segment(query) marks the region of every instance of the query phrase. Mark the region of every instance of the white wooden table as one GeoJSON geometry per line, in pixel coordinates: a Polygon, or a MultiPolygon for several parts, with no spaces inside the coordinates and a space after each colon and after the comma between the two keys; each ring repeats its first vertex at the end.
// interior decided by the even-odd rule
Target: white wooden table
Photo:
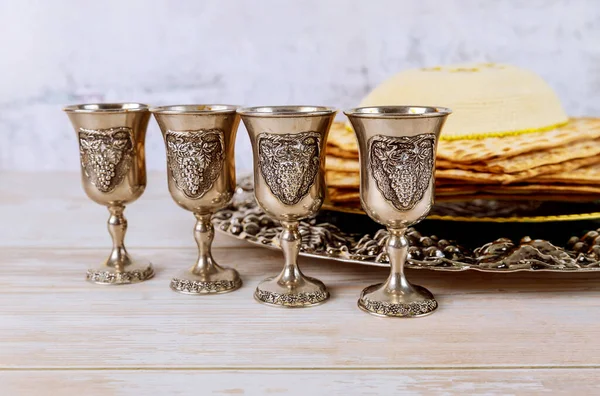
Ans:
{"type": "Polygon", "coordinates": [[[256,303],[251,296],[258,280],[281,269],[281,254],[217,235],[214,254],[221,263],[237,268],[245,280],[242,289],[231,294],[195,297],[176,294],[169,289],[170,276],[191,264],[196,254],[192,231],[194,218],[171,201],[163,174],[151,174],[145,194],[125,211],[129,221],[127,244],[131,253],[150,257],[158,270],[155,278],[142,284],[111,287],[94,285],[84,282],[85,269],[100,262],[108,252],[110,241],[106,228],[107,210],[87,199],[80,186],[78,173],[25,174],[0,172],[0,395],[101,395],[203,395],[354,394],[387,395],[404,393],[467,394],[567,393],[578,394],[600,394],[600,274],[519,273],[515,274],[449,273],[410,271],[410,278],[434,291],[441,307],[430,317],[409,320],[379,319],[363,313],[355,305],[361,288],[386,277],[386,269],[306,259],[302,259],[302,269],[328,283],[333,299],[317,308],[294,310],[270,308],[256,303]]]}

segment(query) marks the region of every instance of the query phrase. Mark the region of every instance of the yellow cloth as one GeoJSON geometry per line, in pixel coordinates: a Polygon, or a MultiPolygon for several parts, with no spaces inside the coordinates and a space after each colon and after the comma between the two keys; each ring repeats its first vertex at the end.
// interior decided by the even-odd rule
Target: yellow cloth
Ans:
{"type": "Polygon", "coordinates": [[[550,86],[540,77],[533,72],[511,65],[486,63],[448,66],[407,70],[399,73],[379,85],[360,103],[360,107],[391,105],[419,105],[449,107],[454,112],[448,119],[443,129],[441,139],[445,140],[472,139],[523,134],[550,130],[565,125],[569,118],[563,109],[557,96],[550,86]]]}

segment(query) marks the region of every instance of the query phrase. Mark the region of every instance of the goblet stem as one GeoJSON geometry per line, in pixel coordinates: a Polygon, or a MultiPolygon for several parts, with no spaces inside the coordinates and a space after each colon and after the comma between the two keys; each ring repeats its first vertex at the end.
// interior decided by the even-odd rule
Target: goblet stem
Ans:
{"type": "Polygon", "coordinates": [[[363,290],[357,305],[363,310],[376,316],[389,317],[415,317],[427,315],[434,311],[438,305],[432,293],[423,287],[411,284],[406,278],[404,272],[404,265],[407,259],[409,243],[405,236],[406,228],[388,229],[389,235],[387,245],[387,252],[391,267],[390,274],[384,283],[370,286],[363,290]]]}
{"type": "Polygon", "coordinates": [[[285,261],[283,269],[279,275],[275,277],[267,278],[259,284],[255,292],[255,299],[260,302],[268,305],[284,307],[307,307],[321,304],[329,298],[329,294],[325,285],[317,279],[305,276],[301,271],[297,261],[301,245],[301,235],[298,229],[299,223],[296,221],[280,221],[283,229],[280,235],[280,244],[283,251],[285,261]]]}
{"type": "Polygon", "coordinates": [[[194,229],[194,235],[198,248],[198,257],[192,268],[182,272],[172,280],[170,285],[173,290],[181,293],[197,295],[224,293],[233,291],[241,287],[242,282],[238,273],[235,269],[229,268],[224,268],[218,265],[212,257],[211,248],[214,237],[214,227],[211,220],[212,214],[206,214],[194,213],[197,220],[194,229]]]}
{"type": "Polygon", "coordinates": [[[283,270],[277,278],[277,281],[290,287],[295,287],[304,276],[300,270],[297,261],[301,244],[301,236],[299,232],[297,221],[288,222],[283,220],[281,223],[283,230],[280,235],[280,242],[283,252],[285,261],[283,270]]]}
{"type": "Polygon", "coordinates": [[[387,252],[391,268],[390,274],[385,284],[384,284],[387,291],[393,294],[403,294],[407,292],[413,292],[413,287],[407,280],[404,274],[404,267],[407,257],[409,243],[405,236],[406,228],[400,229],[388,229],[389,235],[387,245],[387,252]]]}
{"type": "Polygon", "coordinates": [[[113,246],[111,253],[106,263],[107,266],[114,268],[118,271],[124,271],[126,266],[131,265],[131,259],[124,245],[124,239],[127,229],[128,224],[126,219],[123,214],[125,207],[122,205],[113,205],[108,207],[110,214],[110,216],[107,223],[109,232],[112,238],[113,246]]]}
{"type": "Polygon", "coordinates": [[[217,266],[213,259],[211,251],[212,242],[214,238],[214,227],[211,221],[212,214],[204,214],[194,213],[197,220],[194,229],[194,235],[198,248],[198,258],[191,272],[197,275],[204,273],[210,273],[214,271],[214,267],[217,266]]]}
{"type": "Polygon", "coordinates": [[[112,250],[109,256],[105,261],[103,267],[98,269],[90,269],[87,273],[87,280],[100,284],[127,284],[140,282],[151,278],[155,275],[151,263],[143,259],[133,260],[128,253],[124,245],[124,240],[127,227],[127,221],[123,214],[125,207],[119,204],[108,206],[110,216],[107,223],[108,230],[112,238],[113,244],[112,250]]]}

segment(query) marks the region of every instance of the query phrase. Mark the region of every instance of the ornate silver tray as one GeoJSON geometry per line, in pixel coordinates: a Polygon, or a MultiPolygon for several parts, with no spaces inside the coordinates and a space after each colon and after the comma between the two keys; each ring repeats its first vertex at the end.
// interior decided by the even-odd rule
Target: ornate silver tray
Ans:
{"type": "MultiPolygon", "coordinates": [[[[523,234],[528,230],[521,223],[516,230],[498,229],[499,224],[489,224],[490,229],[479,228],[481,223],[464,223],[462,240],[456,241],[439,237],[424,229],[434,228],[435,233],[444,236],[453,233],[460,235],[457,223],[441,225],[426,221],[418,225],[421,232],[412,227],[406,234],[410,242],[408,268],[450,271],[475,270],[488,272],[543,271],[566,272],[600,271],[600,230],[596,222],[569,222],[571,229],[564,228],[565,221],[554,225],[559,235],[554,237],[565,242],[561,245],[544,239],[533,239],[523,234]],[[493,238],[486,242],[481,238],[502,231],[506,235],[517,232],[517,236],[493,238]]],[[[299,225],[303,240],[300,254],[308,257],[337,260],[343,262],[377,266],[389,266],[385,248],[388,232],[365,216],[348,214],[324,210],[299,225]]],[[[280,249],[277,236],[281,229],[278,223],[267,216],[255,202],[251,178],[245,178],[240,181],[231,204],[214,215],[213,220],[216,229],[220,232],[267,248],[280,249]]],[[[544,222],[545,231],[554,226],[544,222]]]]}

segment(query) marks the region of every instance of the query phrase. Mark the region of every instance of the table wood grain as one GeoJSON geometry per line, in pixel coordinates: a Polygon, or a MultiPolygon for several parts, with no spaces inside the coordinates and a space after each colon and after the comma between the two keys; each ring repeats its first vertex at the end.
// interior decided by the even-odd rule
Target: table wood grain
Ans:
{"type": "Polygon", "coordinates": [[[130,223],[127,238],[130,253],[151,258],[157,270],[155,278],[141,284],[112,287],[89,284],[83,280],[86,268],[100,262],[108,252],[110,242],[105,223],[108,211],[85,198],[76,173],[0,173],[0,393],[69,395],[212,394],[465,394],[598,393],[600,389],[600,274],[520,273],[506,274],[446,273],[417,270],[409,271],[410,280],[427,286],[437,297],[441,308],[429,317],[405,320],[376,318],[363,313],[355,306],[360,289],[385,278],[386,269],[301,258],[303,271],[323,279],[333,295],[329,303],[310,309],[291,310],[266,307],[255,302],[251,296],[258,281],[281,268],[281,254],[220,235],[215,240],[214,255],[219,262],[239,269],[245,285],[234,293],[215,296],[184,296],[169,290],[170,276],[191,264],[196,254],[192,233],[194,218],[171,201],[162,174],[151,174],[146,193],[125,211],[130,223]]]}

